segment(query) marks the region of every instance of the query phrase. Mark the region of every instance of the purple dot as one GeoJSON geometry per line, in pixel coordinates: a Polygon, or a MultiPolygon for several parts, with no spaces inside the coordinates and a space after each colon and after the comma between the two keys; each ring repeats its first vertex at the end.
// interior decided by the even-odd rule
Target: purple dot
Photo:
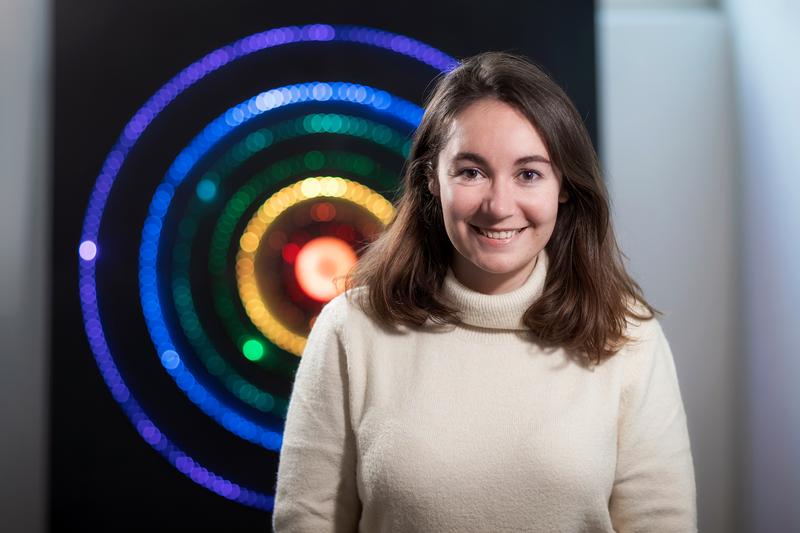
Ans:
{"type": "Polygon", "coordinates": [[[125,402],[129,399],[130,395],[129,390],[122,383],[112,388],[112,396],[119,402],[125,402]]]}
{"type": "Polygon", "coordinates": [[[79,246],[79,254],[81,258],[85,261],[90,261],[96,258],[97,252],[97,247],[95,243],[91,241],[87,240],[82,242],[79,246]]]}
{"type": "Polygon", "coordinates": [[[178,470],[184,473],[189,474],[194,466],[194,461],[190,458],[184,455],[183,455],[176,460],[176,466],[178,470]]]}

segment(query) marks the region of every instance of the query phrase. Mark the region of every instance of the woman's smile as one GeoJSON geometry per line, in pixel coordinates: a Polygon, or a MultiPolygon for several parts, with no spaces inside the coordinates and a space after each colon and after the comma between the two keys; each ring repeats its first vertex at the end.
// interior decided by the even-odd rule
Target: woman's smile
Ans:
{"type": "Polygon", "coordinates": [[[489,230],[470,224],[470,226],[473,231],[478,237],[478,241],[492,246],[503,246],[517,240],[517,236],[523,232],[528,226],[527,226],[513,230],[489,230]]]}

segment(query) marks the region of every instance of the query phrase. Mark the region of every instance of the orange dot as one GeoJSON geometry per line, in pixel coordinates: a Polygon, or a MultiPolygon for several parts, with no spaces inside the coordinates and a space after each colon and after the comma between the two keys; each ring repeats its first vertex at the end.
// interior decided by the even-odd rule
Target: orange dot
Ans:
{"type": "Polygon", "coordinates": [[[343,279],[335,279],[346,274],[357,261],[356,253],[347,243],[335,237],[323,236],[311,240],[301,248],[295,259],[295,275],[299,285],[308,296],[322,302],[327,302],[344,290],[343,279]]]}
{"type": "Polygon", "coordinates": [[[334,205],[329,202],[321,202],[312,206],[312,216],[316,221],[325,222],[332,220],[336,215],[336,210],[334,205]]]}

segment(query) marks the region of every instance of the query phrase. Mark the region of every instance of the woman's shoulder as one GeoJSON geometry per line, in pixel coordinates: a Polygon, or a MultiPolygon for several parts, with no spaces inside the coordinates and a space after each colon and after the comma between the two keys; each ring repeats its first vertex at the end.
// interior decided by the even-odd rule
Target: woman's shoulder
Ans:
{"type": "Polygon", "coordinates": [[[360,286],[354,287],[340,293],[324,304],[316,320],[323,319],[332,323],[339,329],[344,325],[356,320],[363,319],[366,315],[363,309],[368,297],[368,291],[367,287],[360,286]]]}
{"type": "Polygon", "coordinates": [[[341,331],[349,330],[360,336],[369,334],[394,336],[408,334],[416,329],[402,324],[387,322],[380,319],[378,312],[372,311],[369,288],[364,285],[350,288],[331,299],[324,307],[319,316],[326,315],[326,319],[332,319],[341,331]]]}
{"type": "Polygon", "coordinates": [[[636,373],[641,372],[657,363],[658,359],[666,358],[672,359],[671,350],[660,321],[643,303],[638,300],[630,306],[630,315],[626,317],[626,326],[624,334],[627,340],[620,350],[618,354],[626,367],[634,368],[636,373]]]}
{"type": "Polygon", "coordinates": [[[626,324],[624,331],[624,336],[628,339],[623,346],[623,351],[628,352],[637,352],[654,344],[666,341],[661,323],[654,313],[639,299],[630,302],[628,307],[629,311],[625,318],[626,324]]]}

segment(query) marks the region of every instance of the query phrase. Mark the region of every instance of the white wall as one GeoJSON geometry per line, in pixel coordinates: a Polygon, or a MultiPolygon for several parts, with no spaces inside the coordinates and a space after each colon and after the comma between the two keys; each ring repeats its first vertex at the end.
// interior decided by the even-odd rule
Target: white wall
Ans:
{"type": "Polygon", "coordinates": [[[739,255],[743,268],[745,349],[747,354],[745,372],[747,406],[746,413],[745,499],[748,503],[747,523],[751,531],[778,532],[800,532],[800,59],[800,2],[780,0],[731,0],[726,3],[733,32],[737,63],[738,107],[740,111],[741,180],[742,186],[741,218],[738,228],[742,243],[739,255]]]}
{"type": "Polygon", "coordinates": [[[46,312],[48,274],[47,233],[49,223],[48,186],[48,137],[46,123],[49,106],[49,74],[48,70],[50,33],[48,25],[49,3],[44,0],[0,0],[0,186],[0,334],[0,528],[5,532],[40,532],[45,528],[47,405],[46,349],[47,345],[46,312]]]}
{"type": "Polygon", "coordinates": [[[728,38],[723,12],[712,8],[636,9],[605,7],[598,11],[598,59],[601,156],[612,198],[616,227],[623,250],[630,259],[630,271],[641,284],[650,302],[667,314],[661,320],[673,351],[687,415],[696,473],[700,532],[725,533],[737,531],[734,519],[739,478],[738,421],[741,410],[737,380],[741,354],[737,337],[740,302],[737,286],[736,174],[735,127],[728,38]]]}

